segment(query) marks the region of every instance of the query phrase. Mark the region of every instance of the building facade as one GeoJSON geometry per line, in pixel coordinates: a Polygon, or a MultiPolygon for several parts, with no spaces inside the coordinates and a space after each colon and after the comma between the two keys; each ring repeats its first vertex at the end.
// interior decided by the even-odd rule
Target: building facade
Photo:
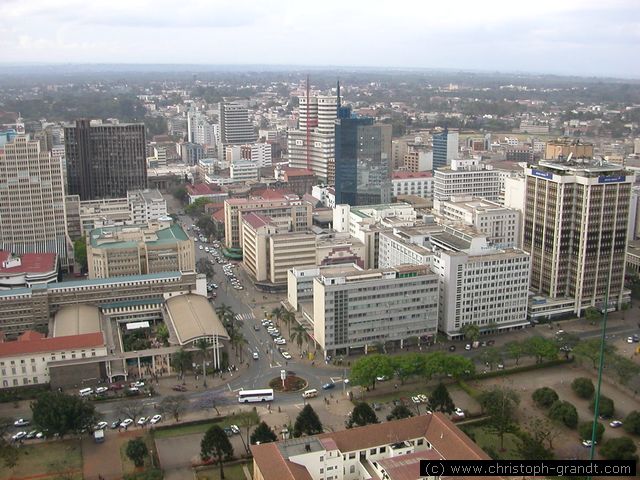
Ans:
{"type": "Polygon", "coordinates": [[[466,197],[470,196],[482,198],[492,201],[501,201],[501,180],[499,171],[494,169],[489,165],[484,164],[478,159],[453,159],[450,167],[437,168],[434,172],[434,198],[440,200],[448,200],[452,197],[466,197]]]}
{"type": "Polygon", "coordinates": [[[411,172],[398,171],[393,172],[392,181],[392,196],[397,197],[401,195],[415,195],[424,198],[433,198],[433,190],[434,180],[432,172],[411,172]]]}
{"type": "Polygon", "coordinates": [[[219,156],[224,159],[226,145],[241,145],[254,143],[257,137],[253,124],[249,119],[248,109],[241,105],[230,102],[220,102],[219,109],[219,123],[221,148],[219,150],[219,156]]]}
{"type": "Polygon", "coordinates": [[[79,195],[82,200],[125,197],[128,190],[147,188],[147,174],[145,128],[144,124],[108,124],[92,125],[88,119],[76,120],[76,125],[64,128],[67,175],[68,193],[72,195],[79,195]]]}
{"type": "Polygon", "coordinates": [[[62,265],[67,266],[71,263],[72,251],[66,221],[64,186],[61,162],[42,150],[40,143],[20,134],[0,148],[0,250],[6,250],[19,255],[27,253],[56,253],[62,265]]]}
{"type": "Polygon", "coordinates": [[[450,165],[452,160],[457,158],[458,154],[458,149],[459,135],[457,131],[444,129],[444,131],[433,134],[433,169],[442,168],[450,165]]]}

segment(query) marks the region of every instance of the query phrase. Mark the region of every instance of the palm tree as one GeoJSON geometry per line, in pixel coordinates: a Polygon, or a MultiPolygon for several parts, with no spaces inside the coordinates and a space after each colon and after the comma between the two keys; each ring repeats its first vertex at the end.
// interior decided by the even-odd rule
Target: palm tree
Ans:
{"type": "Polygon", "coordinates": [[[242,332],[238,331],[236,334],[236,339],[240,354],[240,361],[242,364],[243,360],[243,347],[249,343],[247,339],[244,336],[242,332]]]}
{"type": "Polygon", "coordinates": [[[206,389],[207,386],[206,379],[206,361],[208,357],[208,353],[209,343],[204,339],[199,339],[195,345],[198,350],[202,360],[203,381],[203,385],[206,389]]]}
{"type": "Polygon", "coordinates": [[[296,321],[296,316],[294,312],[286,311],[286,312],[283,317],[283,319],[286,324],[288,329],[288,334],[290,338],[291,335],[291,324],[296,321]]]}
{"type": "Polygon", "coordinates": [[[274,308],[271,313],[274,317],[275,316],[278,323],[279,324],[281,319],[283,315],[286,311],[282,306],[281,306],[274,308]]]}
{"type": "Polygon", "coordinates": [[[306,329],[300,324],[296,324],[293,329],[289,336],[291,341],[295,341],[301,351],[302,345],[306,339],[308,341],[308,335],[306,329]]]}
{"type": "Polygon", "coordinates": [[[215,308],[215,311],[218,316],[221,320],[224,320],[228,318],[233,318],[235,315],[232,308],[226,304],[222,303],[221,305],[215,308]]]}
{"type": "Polygon", "coordinates": [[[182,348],[173,354],[172,361],[177,368],[180,372],[180,376],[183,380],[184,384],[184,374],[187,366],[191,364],[191,360],[192,356],[191,352],[188,352],[182,348]]]}

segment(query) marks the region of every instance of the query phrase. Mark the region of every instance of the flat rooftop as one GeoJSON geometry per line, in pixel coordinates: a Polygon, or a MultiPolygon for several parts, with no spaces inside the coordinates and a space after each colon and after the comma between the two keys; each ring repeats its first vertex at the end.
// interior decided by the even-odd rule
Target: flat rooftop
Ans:
{"type": "Polygon", "coordinates": [[[100,311],[97,306],[84,304],[76,304],[74,305],[66,306],[62,308],[55,314],[53,326],[53,337],[59,337],[99,332],[101,331],[100,324],[100,311]]]}

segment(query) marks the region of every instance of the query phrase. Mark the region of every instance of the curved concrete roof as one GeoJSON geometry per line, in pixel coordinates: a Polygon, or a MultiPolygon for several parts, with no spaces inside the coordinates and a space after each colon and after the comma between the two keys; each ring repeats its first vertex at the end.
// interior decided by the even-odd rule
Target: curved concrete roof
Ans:
{"type": "Polygon", "coordinates": [[[222,339],[228,340],[229,336],[224,326],[218,317],[213,307],[205,296],[193,294],[187,294],[171,297],[166,302],[166,309],[168,320],[172,323],[173,329],[176,333],[180,345],[184,345],[200,338],[212,337],[215,333],[222,339]]]}
{"type": "Polygon", "coordinates": [[[100,332],[100,311],[97,306],[82,304],[78,304],[63,307],[55,314],[53,328],[53,337],[61,337],[66,336],[100,332]]]}

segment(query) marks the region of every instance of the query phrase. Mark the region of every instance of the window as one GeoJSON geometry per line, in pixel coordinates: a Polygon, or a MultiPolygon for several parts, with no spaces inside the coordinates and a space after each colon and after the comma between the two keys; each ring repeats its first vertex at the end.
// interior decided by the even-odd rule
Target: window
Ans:
{"type": "Polygon", "coordinates": [[[417,441],[417,445],[423,445],[424,441],[423,439],[418,439],[417,441]]]}
{"type": "Polygon", "coordinates": [[[37,377],[33,377],[33,382],[34,384],[38,383],[38,379],[37,377]]]}
{"type": "Polygon", "coordinates": [[[370,455],[375,455],[376,453],[376,448],[372,448],[371,450],[370,448],[370,455]]]}
{"type": "Polygon", "coordinates": [[[355,465],[351,465],[350,468],[350,472],[348,472],[352,474],[355,473],[355,465]]]}
{"type": "Polygon", "coordinates": [[[324,456],[320,456],[320,457],[319,461],[322,462],[324,462],[324,456]]]}
{"type": "Polygon", "coordinates": [[[320,468],[319,472],[320,474],[324,473],[324,468],[320,468]]]}
{"type": "Polygon", "coordinates": [[[347,458],[351,459],[355,459],[356,455],[355,452],[351,452],[353,453],[349,453],[349,457],[347,458]]]}

